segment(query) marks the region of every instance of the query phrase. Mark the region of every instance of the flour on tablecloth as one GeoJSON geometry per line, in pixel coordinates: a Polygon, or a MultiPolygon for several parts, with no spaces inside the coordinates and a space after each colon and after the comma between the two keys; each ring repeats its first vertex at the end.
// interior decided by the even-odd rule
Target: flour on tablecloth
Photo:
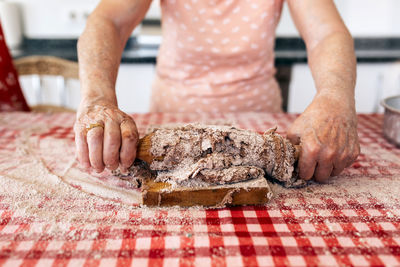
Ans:
{"type": "MultiPolygon", "coordinates": [[[[106,173],[101,174],[87,173],[79,168],[74,161],[74,143],[72,139],[65,138],[43,137],[55,124],[50,120],[46,123],[37,123],[33,128],[28,123],[22,124],[17,121],[7,121],[3,116],[2,121],[7,125],[0,140],[0,197],[0,203],[4,209],[14,213],[12,218],[22,218],[29,226],[22,235],[40,236],[71,235],[71,239],[82,239],[82,234],[88,239],[96,239],[98,235],[98,227],[110,225],[114,227],[132,225],[139,238],[145,230],[154,230],[154,225],[168,225],[168,231],[181,231],[182,225],[199,225],[205,223],[197,221],[204,216],[204,209],[195,208],[187,209],[174,208],[170,209],[138,208],[133,205],[136,193],[130,182],[117,180],[106,173]],[[86,233],[79,232],[80,225],[85,225],[86,233]],[[166,214],[165,218],[159,214],[166,214]]],[[[385,167],[399,162],[399,153],[389,153],[386,148],[366,145],[362,147],[360,160],[338,177],[334,178],[326,185],[312,184],[306,188],[296,189],[287,189],[275,184],[271,185],[276,197],[268,205],[268,209],[286,212],[284,206],[292,210],[310,211],[317,203],[322,211],[329,206],[321,200],[333,198],[335,204],[347,205],[353,200],[369,204],[372,209],[377,202],[380,206],[380,210],[386,211],[388,221],[397,219],[399,215],[400,179],[398,167],[389,170],[385,167]]],[[[310,214],[307,222],[314,223],[320,219],[310,214]]],[[[222,210],[221,213],[228,212],[224,217],[229,217],[229,210],[222,210]]]]}
{"type": "MultiPolygon", "coordinates": [[[[191,223],[195,218],[191,216],[173,216],[174,221],[168,221],[168,217],[158,218],[153,215],[159,210],[155,208],[142,208],[138,209],[137,202],[139,191],[128,181],[121,180],[106,171],[100,174],[86,172],[80,169],[75,161],[73,140],[68,140],[49,137],[39,139],[40,133],[48,131],[47,127],[36,126],[35,128],[25,129],[15,139],[15,148],[14,152],[0,150],[1,159],[7,156],[8,160],[0,162],[0,187],[1,203],[9,210],[15,211],[14,216],[25,218],[27,224],[32,226],[22,234],[26,236],[45,235],[52,236],[68,234],[72,240],[86,238],[96,239],[97,235],[96,228],[100,225],[125,226],[127,221],[139,226],[142,231],[149,225],[141,225],[142,220],[152,221],[151,225],[161,223],[177,223],[177,225],[191,223]],[[86,236],[74,229],[78,225],[92,226],[93,232],[85,233],[86,236]],[[142,214],[132,221],[131,212],[142,214]],[[104,211],[99,213],[100,208],[104,206],[104,211]]],[[[198,208],[185,209],[192,214],[197,214],[198,208]]],[[[180,209],[169,208],[164,210],[180,213],[180,209]]]]}

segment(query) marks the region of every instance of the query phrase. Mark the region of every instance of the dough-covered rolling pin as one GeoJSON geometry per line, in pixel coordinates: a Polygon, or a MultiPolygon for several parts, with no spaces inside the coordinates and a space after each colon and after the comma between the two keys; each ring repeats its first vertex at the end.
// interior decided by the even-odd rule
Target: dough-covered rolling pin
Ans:
{"type": "Polygon", "coordinates": [[[194,206],[219,207],[241,205],[264,205],[272,198],[273,194],[266,177],[272,177],[286,186],[300,186],[303,182],[297,179],[295,166],[299,153],[299,147],[294,146],[286,139],[276,133],[276,129],[271,129],[263,134],[227,126],[190,124],[171,128],[159,128],[140,139],[138,146],[137,157],[143,161],[147,162],[153,172],[149,172],[145,169],[144,175],[137,176],[136,168],[143,165],[139,163],[131,169],[133,178],[140,179],[139,188],[141,193],[140,203],[149,206],[194,206]]]}
{"type": "Polygon", "coordinates": [[[295,170],[295,166],[300,154],[300,146],[296,146],[290,143],[287,139],[276,133],[276,128],[271,129],[262,134],[252,131],[239,129],[229,126],[221,126],[194,124],[190,124],[173,128],[159,128],[141,138],[138,145],[137,158],[148,163],[151,169],[157,171],[170,171],[179,167],[181,162],[188,161],[195,163],[202,162],[202,168],[226,168],[232,166],[254,166],[263,169],[267,175],[282,183],[286,186],[290,186],[299,185],[302,181],[297,180],[297,174],[295,170]]]}

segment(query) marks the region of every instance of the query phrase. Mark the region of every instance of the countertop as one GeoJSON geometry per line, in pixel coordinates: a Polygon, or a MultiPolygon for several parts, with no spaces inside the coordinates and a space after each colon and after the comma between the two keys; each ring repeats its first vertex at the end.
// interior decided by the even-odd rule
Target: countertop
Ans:
{"type": "MultiPolygon", "coordinates": [[[[370,63],[377,62],[391,62],[400,60],[400,38],[355,38],[355,47],[358,62],[370,63]]],[[[19,49],[11,51],[14,58],[35,55],[50,55],[76,61],[77,57],[76,47],[77,39],[26,39],[23,46],[19,49]]],[[[161,40],[158,36],[142,36],[138,38],[131,38],[128,42],[122,56],[121,63],[142,63],[153,64],[156,62],[156,58],[161,40]]],[[[307,62],[305,46],[303,41],[299,38],[291,37],[293,38],[277,37],[275,47],[275,61],[276,65],[288,65],[307,62]]]]}
{"type": "MultiPolygon", "coordinates": [[[[0,262],[7,266],[185,266],[400,266],[400,150],[386,141],[382,134],[382,115],[358,115],[361,153],[358,159],[338,177],[332,178],[328,184],[311,183],[306,188],[286,189],[276,184],[270,184],[275,197],[265,206],[232,207],[216,209],[194,208],[148,208],[135,206],[135,187],[126,180],[119,179],[106,172],[98,174],[80,169],[75,162],[73,124],[75,117],[73,113],[66,114],[16,113],[0,113],[0,262]]],[[[228,121],[240,127],[260,131],[276,126],[282,134],[297,116],[292,114],[243,113],[239,114],[158,114],[134,115],[140,134],[144,133],[148,125],[178,122],[203,121],[228,121]]]]}

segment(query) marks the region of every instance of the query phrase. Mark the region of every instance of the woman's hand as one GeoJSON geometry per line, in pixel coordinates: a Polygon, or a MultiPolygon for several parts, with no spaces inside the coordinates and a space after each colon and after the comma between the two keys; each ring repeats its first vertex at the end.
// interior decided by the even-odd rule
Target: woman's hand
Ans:
{"type": "Polygon", "coordinates": [[[360,149],[357,132],[357,119],[354,104],[354,98],[346,95],[341,96],[334,93],[321,91],[316,96],[313,101],[303,113],[294,123],[289,130],[288,137],[293,143],[297,144],[301,143],[302,147],[299,162],[299,176],[303,179],[308,180],[313,177],[320,182],[325,182],[331,176],[335,176],[341,173],[343,169],[351,165],[359,155],[360,149]]]}
{"type": "Polygon", "coordinates": [[[131,117],[119,110],[116,104],[103,101],[98,101],[91,103],[82,103],[77,114],[77,119],[74,126],[77,157],[82,166],[86,168],[92,167],[95,171],[99,172],[103,171],[106,166],[107,169],[114,170],[120,165],[122,172],[131,166],[136,156],[136,150],[138,139],[138,132],[134,121],[131,117]]]}

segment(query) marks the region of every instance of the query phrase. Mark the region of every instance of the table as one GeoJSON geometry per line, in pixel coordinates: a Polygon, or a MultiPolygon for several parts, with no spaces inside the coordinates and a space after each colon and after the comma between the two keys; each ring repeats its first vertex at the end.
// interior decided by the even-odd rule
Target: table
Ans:
{"type": "MultiPolygon", "coordinates": [[[[0,118],[0,265],[9,266],[114,266],[257,266],[318,265],[322,266],[383,265],[400,265],[400,151],[384,139],[381,131],[382,115],[359,115],[359,133],[361,144],[361,154],[357,161],[340,175],[324,185],[314,183],[303,189],[287,189],[275,184],[271,185],[276,197],[267,205],[216,209],[188,208],[151,208],[137,207],[131,202],[134,189],[106,174],[86,174],[86,179],[100,182],[87,184],[85,193],[79,183],[78,167],[74,161],[73,126],[74,114],[1,113],[0,118]],[[100,185],[109,183],[111,189],[100,185]],[[76,180],[67,180],[75,175],[76,180]]],[[[198,121],[213,123],[229,122],[241,127],[261,132],[276,125],[282,134],[297,115],[246,113],[241,115],[229,114],[151,114],[133,115],[142,134],[150,124],[198,121]]]]}

